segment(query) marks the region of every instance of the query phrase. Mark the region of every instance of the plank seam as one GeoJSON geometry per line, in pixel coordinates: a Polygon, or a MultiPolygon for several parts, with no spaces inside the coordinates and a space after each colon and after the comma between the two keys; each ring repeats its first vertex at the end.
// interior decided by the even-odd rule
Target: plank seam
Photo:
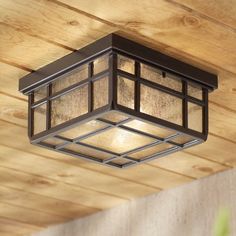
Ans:
{"type": "Polygon", "coordinates": [[[234,166],[227,163],[221,162],[214,160],[213,160],[209,158],[203,157],[197,154],[186,151],[182,151],[185,153],[198,157],[202,159],[204,159],[208,161],[213,162],[217,164],[219,164],[229,168],[229,169],[234,168],[234,166]]]}
{"type": "Polygon", "coordinates": [[[146,165],[151,166],[157,169],[159,169],[170,172],[174,174],[177,174],[190,179],[193,180],[197,180],[198,178],[191,176],[181,173],[174,171],[170,169],[164,168],[150,163],[146,164],[148,163],[145,163],[146,165]]]}
{"type": "Polygon", "coordinates": [[[218,107],[226,110],[235,114],[236,114],[236,110],[230,108],[223,105],[217,103],[211,100],[210,99],[209,104],[212,104],[218,107]]]}
{"type": "Polygon", "coordinates": [[[29,192],[22,189],[18,189],[11,186],[6,186],[8,185],[1,184],[1,186],[3,186],[5,188],[9,189],[13,189],[13,190],[25,193],[30,193],[32,195],[38,196],[42,198],[45,198],[58,201],[65,203],[71,204],[86,208],[93,210],[100,211],[103,209],[99,208],[88,206],[78,203],[72,202],[68,200],[59,199],[54,197],[50,196],[43,195],[39,193],[29,192]]]}
{"type": "Polygon", "coordinates": [[[0,57],[0,62],[6,64],[10,66],[16,67],[16,68],[32,73],[30,72],[34,72],[34,70],[25,66],[11,61],[1,58],[0,57]]]}
{"type": "Polygon", "coordinates": [[[23,98],[18,97],[4,92],[2,91],[0,91],[0,95],[1,94],[5,96],[12,97],[10,98],[18,99],[25,102],[28,102],[28,100],[23,98]]]}
{"type": "Polygon", "coordinates": [[[60,43],[53,40],[51,40],[45,37],[31,33],[27,32],[29,31],[24,31],[20,28],[14,26],[4,22],[0,22],[0,24],[14,29],[15,30],[19,32],[21,32],[30,36],[46,42],[65,49],[72,52],[76,50],[76,49],[73,48],[66,45],[60,43]]]}
{"type": "MultiPolygon", "coordinates": [[[[143,39],[153,44],[153,41],[149,38],[143,35],[138,33],[134,30],[129,28],[123,27],[125,26],[120,26],[107,20],[105,20],[101,18],[82,10],[64,3],[58,0],[48,0],[58,5],[66,8],[70,10],[78,13],[91,18],[100,22],[116,28],[129,34],[143,39]]],[[[166,49],[167,50],[159,49],[161,53],[162,52],[167,53],[167,54],[171,52],[171,49],[169,52],[168,48],[171,48],[175,50],[175,52],[182,56],[183,56],[183,54],[187,55],[188,59],[189,57],[193,60],[199,60],[199,58],[195,57],[192,55],[188,53],[184,52],[180,50],[169,46],[161,42],[159,42],[157,43],[166,49]]],[[[210,63],[207,61],[201,59],[202,62],[204,62],[204,64],[207,64],[212,67],[217,68],[224,71],[232,73],[236,73],[232,71],[231,71],[217,65],[210,63]]]]}
{"type": "MultiPolygon", "coordinates": [[[[154,188],[151,184],[150,186],[142,183],[130,180],[126,178],[117,177],[117,176],[111,174],[107,174],[101,171],[99,171],[86,167],[80,167],[79,165],[80,168],[87,169],[91,171],[101,173],[105,175],[110,176],[110,175],[119,179],[122,179],[127,181],[132,182],[143,185],[145,186],[154,188]]],[[[209,161],[223,165],[223,166],[232,167],[225,163],[214,161],[198,155],[195,155],[196,157],[203,159],[205,159],[209,161]]],[[[65,161],[57,160],[51,157],[42,155],[40,153],[40,155],[36,153],[32,152],[29,152],[29,153],[40,156],[44,158],[65,163],[65,161]]],[[[17,148],[2,144],[1,145],[14,149],[21,151],[26,151],[18,148],[17,148]]],[[[7,121],[0,119],[0,121],[2,120],[4,122],[9,123],[13,125],[20,126],[21,128],[21,126],[12,122],[7,121]]],[[[168,169],[162,168],[164,170],[168,172],[172,172],[172,171],[168,169]]],[[[158,190],[164,190],[160,187],[154,187],[158,190]]],[[[177,172],[174,174],[183,175],[184,177],[184,174],[177,172]]],[[[187,177],[195,179],[194,177],[186,176],[187,177]]],[[[193,154],[189,153],[185,151],[183,152],[185,152],[194,156],[193,154]]],[[[74,166],[73,164],[67,163],[68,164],[72,166],[74,166]]],[[[156,168],[160,168],[161,167],[153,166],[156,168]]],[[[24,126],[23,128],[25,128],[24,126]]]]}
{"type": "Polygon", "coordinates": [[[36,212],[40,212],[44,214],[50,215],[51,216],[55,216],[61,218],[65,220],[71,219],[71,218],[60,215],[49,213],[51,212],[45,212],[39,209],[40,210],[32,208],[19,205],[15,204],[14,204],[0,200],[0,204],[2,203],[7,205],[12,206],[19,208],[28,210],[36,212]]]}
{"type": "Polygon", "coordinates": [[[235,33],[236,33],[236,29],[229,25],[223,22],[219,21],[214,18],[207,15],[199,11],[185,5],[181,3],[177,2],[173,0],[163,0],[169,3],[190,13],[192,13],[204,19],[216,24],[228,29],[229,30],[235,33]]]}
{"type": "Polygon", "coordinates": [[[59,183],[62,183],[66,185],[71,186],[78,188],[84,189],[88,191],[94,192],[105,195],[117,198],[128,201],[132,199],[130,199],[125,197],[119,196],[115,194],[108,193],[101,191],[93,189],[83,186],[79,185],[75,185],[70,183],[55,179],[38,174],[31,173],[26,171],[24,171],[17,169],[4,166],[0,165],[1,168],[12,170],[17,172],[22,173],[29,175],[34,176],[45,179],[59,183]]]}

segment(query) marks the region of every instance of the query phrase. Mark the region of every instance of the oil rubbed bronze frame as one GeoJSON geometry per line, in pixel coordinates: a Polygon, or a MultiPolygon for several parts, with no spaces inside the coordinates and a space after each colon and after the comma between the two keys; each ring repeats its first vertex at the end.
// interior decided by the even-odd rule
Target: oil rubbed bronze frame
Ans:
{"type": "Polygon", "coordinates": [[[115,34],[111,34],[48,65],[22,78],[19,84],[19,90],[24,94],[29,96],[29,106],[28,133],[31,143],[40,146],[77,157],[107,165],[120,168],[125,168],[131,166],[157,158],[203,142],[207,139],[208,131],[208,92],[217,88],[217,76],[213,74],[192,66],[132,41],[115,34]],[[143,84],[182,99],[182,106],[183,122],[182,126],[167,121],[141,112],[140,109],[140,85],[143,84]],[[112,128],[117,127],[138,134],[156,139],[153,143],[122,153],[116,153],[80,142],[84,139],[112,128]],[[86,84],[88,85],[88,113],[72,119],[54,127],[51,127],[51,101],[74,90],[86,84]],[[176,131],[174,137],[184,134],[191,135],[194,139],[186,144],[178,144],[173,141],[173,136],[165,138],[161,138],[123,125],[133,119],[137,119],[176,131]],[[182,93],[140,77],[140,63],[144,63],[162,71],[164,77],[166,73],[179,77],[182,81],[182,93]],[[87,79],[72,85],[58,92],[52,94],[52,81],[73,72],[77,68],[84,64],[88,64],[89,75],[87,79]],[[134,110],[117,103],[117,76],[121,75],[135,82],[134,94],[134,110]],[[62,137],[59,133],[91,120],[96,120],[106,125],[106,127],[74,139],[73,140],[62,137]],[[108,104],[98,109],[94,110],[93,97],[93,82],[107,75],[109,78],[108,104]],[[202,120],[203,128],[203,132],[198,132],[188,128],[188,101],[202,107],[203,111],[202,120]],[[44,103],[47,105],[46,114],[46,130],[34,135],[34,116],[33,109],[44,103]],[[157,154],[151,155],[139,160],[129,157],[130,154],[143,150],[148,147],[154,146],[159,143],[171,143],[173,147],[157,154]],[[66,145],[74,143],[111,155],[112,157],[104,160],[68,150],[66,145]],[[131,74],[117,68],[117,55],[121,55],[135,60],[135,73],[131,74]],[[106,54],[109,54],[109,69],[94,75],[93,70],[93,60],[106,54]],[[102,115],[113,110],[124,113],[128,118],[120,122],[116,123],[101,118],[102,115]],[[187,86],[189,82],[196,84],[202,87],[203,97],[202,101],[187,94],[187,86]],[[34,102],[34,90],[47,84],[47,96],[39,101],[34,102]],[[44,143],[44,139],[52,137],[61,141],[61,144],[55,146],[44,143]],[[121,165],[113,162],[121,158],[127,160],[127,163],[121,165]]]}

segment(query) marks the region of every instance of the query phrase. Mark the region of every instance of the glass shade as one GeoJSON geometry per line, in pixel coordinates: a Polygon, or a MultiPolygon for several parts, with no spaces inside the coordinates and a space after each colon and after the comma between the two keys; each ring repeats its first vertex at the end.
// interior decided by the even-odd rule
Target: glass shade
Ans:
{"type": "Polygon", "coordinates": [[[121,153],[126,152],[139,147],[152,143],[154,139],[137,134],[118,128],[111,128],[111,129],[95,135],[86,139],[82,140],[82,143],[88,144],[96,147],[111,151],[117,153],[121,153]]]}
{"type": "Polygon", "coordinates": [[[118,123],[123,121],[129,118],[125,115],[117,112],[110,112],[108,113],[107,113],[101,116],[102,119],[115,123],[118,123]]]}
{"type": "Polygon", "coordinates": [[[95,81],[93,84],[93,109],[95,109],[99,108],[108,104],[108,77],[106,77],[95,81]]]}
{"type": "Polygon", "coordinates": [[[86,64],[79,67],[71,72],[64,75],[56,80],[52,83],[52,92],[53,94],[72,85],[82,81],[88,78],[88,65],[86,64]]]}
{"type": "Polygon", "coordinates": [[[49,144],[55,146],[56,146],[63,143],[63,141],[59,139],[55,138],[49,138],[43,141],[43,142],[47,144],[49,144]]]}
{"type": "Polygon", "coordinates": [[[88,112],[88,85],[84,85],[84,86],[78,88],[68,93],[57,98],[52,101],[51,114],[51,123],[52,127],[60,124],[65,122],[82,115],[88,112]]]}
{"type": "Polygon", "coordinates": [[[34,91],[34,102],[36,102],[47,97],[47,86],[42,86],[44,87],[41,87],[38,89],[34,91]]]}
{"type": "Polygon", "coordinates": [[[34,135],[41,132],[46,130],[46,104],[44,104],[42,105],[37,107],[33,109],[34,124],[34,128],[33,131],[34,135]]]}
{"type": "Polygon", "coordinates": [[[74,152],[76,154],[81,155],[79,154],[85,155],[92,158],[97,158],[101,160],[104,160],[112,157],[113,156],[104,152],[87,147],[77,144],[68,144],[65,149],[74,152]]]}
{"type": "Polygon", "coordinates": [[[126,159],[122,158],[118,158],[120,159],[113,160],[112,163],[119,165],[124,165],[130,163],[130,161],[126,159]]]}
{"type": "Polygon", "coordinates": [[[149,123],[138,120],[132,120],[132,121],[126,123],[124,126],[137,130],[162,138],[166,138],[170,136],[175,134],[175,132],[171,130],[163,128],[153,125],[149,124],[149,123]]]}
{"type": "Polygon", "coordinates": [[[201,87],[191,83],[189,83],[188,86],[188,96],[190,96],[196,98],[200,100],[202,100],[203,96],[203,92],[201,87]]]}
{"type": "Polygon", "coordinates": [[[138,152],[134,153],[128,156],[136,159],[141,159],[149,157],[155,155],[157,155],[174,147],[174,146],[168,143],[160,143],[162,144],[158,144],[154,146],[150,147],[138,152]]]}
{"type": "Polygon", "coordinates": [[[96,58],[90,57],[86,63],[81,65],[35,90],[33,102],[31,108],[34,129],[32,137],[41,145],[74,156],[117,167],[126,167],[160,156],[189,147],[203,140],[205,134],[203,128],[204,116],[208,114],[203,111],[206,102],[201,86],[165,71],[150,63],[129,58],[113,52],[96,58]]]}
{"type": "Polygon", "coordinates": [[[141,99],[140,108],[141,112],[145,113],[152,116],[180,125],[182,125],[182,99],[179,98],[160,91],[144,85],[141,85],[141,99]]]}
{"type": "Polygon", "coordinates": [[[91,120],[93,121],[90,121],[80,125],[78,125],[75,127],[67,130],[67,131],[58,134],[61,136],[70,139],[74,139],[85,135],[96,131],[104,128],[108,126],[104,124],[95,120],[91,120]]]}
{"type": "Polygon", "coordinates": [[[95,71],[92,73],[96,74],[99,73],[108,69],[109,65],[109,57],[108,55],[104,55],[104,56],[97,58],[99,59],[94,60],[94,64],[93,62],[94,67],[93,71],[95,71]]]}
{"type": "Polygon", "coordinates": [[[126,72],[133,74],[134,74],[135,69],[134,68],[134,60],[131,59],[127,57],[120,55],[118,55],[117,60],[117,65],[118,69],[119,69],[126,72]]]}
{"type": "Polygon", "coordinates": [[[178,144],[185,144],[194,140],[196,140],[192,137],[187,135],[180,135],[170,140],[178,144]]]}
{"type": "Polygon", "coordinates": [[[129,108],[134,109],[134,81],[124,78],[120,76],[118,76],[118,85],[117,100],[118,104],[125,106],[129,108]]]}
{"type": "Polygon", "coordinates": [[[153,82],[180,92],[182,92],[182,80],[177,77],[168,73],[164,78],[163,75],[162,71],[156,68],[150,66],[144,65],[146,64],[141,64],[141,77],[147,80],[149,80],[153,82]]]}
{"type": "Polygon", "coordinates": [[[203,110],[202,106],[200,106],[190,102],[188,102],[188,128],[194,130],[199,131],[197,132],[202,132],[203,130],[202,124],[203,120],[203,115],[202,110],[203,110]]]}

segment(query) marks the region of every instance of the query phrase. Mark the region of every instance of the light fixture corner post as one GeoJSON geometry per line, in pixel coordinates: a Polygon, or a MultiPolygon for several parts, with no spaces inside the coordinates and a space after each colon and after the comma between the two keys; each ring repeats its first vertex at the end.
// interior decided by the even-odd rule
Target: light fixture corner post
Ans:
{"type": "MultiPolygon", "coordinates": [[[[108,90],[109,96],[109,101],[110,109],[112,110],[116,110],[117,104],[117,55],[112,49],[111,52],[109,56],[109,92],[108,90]]],[[[113,39],[113,35],[112,33],[112,37],[113,39]]]]}

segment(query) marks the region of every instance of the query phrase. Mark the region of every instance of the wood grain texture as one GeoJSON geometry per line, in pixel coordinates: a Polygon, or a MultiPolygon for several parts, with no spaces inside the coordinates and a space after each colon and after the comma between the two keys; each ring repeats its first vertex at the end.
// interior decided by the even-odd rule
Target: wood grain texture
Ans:
{"type": "Polygon", "coordinates": [[[21,207],[1,202],[0,203],[0,217],[4,217],[12,219],[21,222],[25,223],[29,223],[29,224],[41,227],[46,226],[50,224],[58,222],[58,223],[62,222],[66,220],[66,218],[52,214],[45,213],[38,210],[36,211],[26,207],[21,207]]]}
{"type": "MultiPolygon", "coordinates": [[[[43,195],[44,196],[56,198],[62,200],[71,202],[93,208],[102,209],[108,208],[125,202],[126,200],[113,196],[89,190],[81,187],[75,186],[70,185],[53,180],[48,178],[30,174],[19,171],[12,169],[0,167],[1,171],[0,173],[1,179],[1,183],[3,183],[5,187],[10,187],[21,190],[26,190],[29,192],[43,195]]],[[[55,223],[52,217],[49,224],[55,223]]]]}
{"type": "Polygon", "coordinates": [[[53,1],[39,0],[40,1],[32,0],[11,0],[7,1],[0,1],[0,8],[1,10],[0,21],[19,29],[27,34],[32,35],[55,44],[57,43],[69,47],[73,50],[84,46],[116,30],[115,28],[95,20],[66,8],[53,3],[53,1]],[[11,17],[8,16],[10,12],[11,17]]]}
{"type": "Polygon", "coordinates": [[[163,0],[158,1],[158,3],[154,1],[130,1],[126,2],[119,0],[114,2],[111,9],[110,1],[108,0],[102,1],[102,8],[101,5],[101,1],[82,1],[72,0],[68,2],[67,0],[62,0],[58,1],[79,9],[116,25],[127,31],[129,30],[150,39],[155,40],[171,47],[176,48],[189,54],[207,61],[220,67],[226,69],[235,73],[235,33],[222,26],[209,21],[171,3],[163,0]],[[91,3],[94,6],[91,8],[91,3]]]}
{"type": "Polygon", "coordinates": [[[198,0],[197,1],[191,0],[176,0],[174,1],[170,0],[170,2],[177,3],[178,3],[180,7],[186,8],[186,7],[197,13],[202,15],[208,17],[216,22],[225,26],[227,26],[233,30],[236,30],[236,10],[235,1],[233,0],[224,1],[216,0],[212,0],[205,2],[198,0]]]}
{"type": "Polygon", "coordinates": [[[189,153],[179,152],[181,153],[175,153],[168,156],[168,158],[161,158],[154,161],[150,163],[150,165],[154,165],[160,167],[166,168],[168,165],[168,169],[172,170],[173,171],[182,173],[188,176],[194,177],[195,178],[199,178],[211,175],[211,174],[219,172],[225,170],[227,170],[229,167],[219,164],[220,163],[210,161],[201,157],[194,156],[189,153]]]}
{"type": "Polygon", "coordinates": [[[42,229],[42,227],[30,225],[31,224],[19,222],[14,220],[0,217],[0,227],[1,231],[2,231],[0,235],[2,235],[2,232],[9,235],[14,235],[14,233],[17,233],[19,235],[28,235],[33,232],[38,231],[42,229]]]}
{"type": "Polygon", "coordinates": [[[36,211],[40,209],[41,211],[46,213],[53,214],[64,217],[64,218],[71,219],[85,216],[86,215],[94,213],[99,209],[82,206],[84,205],[75,204],[69,201],[63,201],[55,198],[47,197],[42,195],[29,192],[23,190],[15,189],[11,187],[5,187],[3,183],[0,187],[0,201],[3,202],[21,207],[27,207],[31,209],[36,211]]]}
{"type": "Polygon", "coordinates": [[[42,0],[0,0],[0,120],[0,213],[0,235],[23,235],[45,226],[77,217],[81,217],[128,201],[133,198],[147,195],[180,185],[236,166],[235,148],[236,132],[236,61],[235,4],[231,1],[227,2],[213,1],[205,2],[188,0],[130,1],[112,1],[42,0]],[[27,98],[18,93],[18,79],[31,71],[39,68],[116,30],[122,35],[148,46],[204,69],[219,74],[219,89],[210,95],[210,131],[209,140],[204,144],[134,168],[121,171],[80,160],[31,145],[27,137],[27,98]],[[39,218],[34,217],[39,211],[39,218]],[[21,221],[21,214],[25,214],[21,221]]]}
{"type": "Polygon", "coordinates": [[[109,196],[114,196],[118,198],[125,199],[131,199],[138,196],[142,196],[156,192],[157,189],[126,181],[100,173],[95,173],[91,171],[75,166],[64,163],[59,162],[25,152],[3,146],[0,146],[0,159],[1,161],[0,166],[9,168],[13,168],[17,170],[24,170],[24,172],[46,177],[50,179],[55,180],[61,183],[66,183],[73,187],[76,186],[96,192],[93,194],[99,193],[103,193],[109,196]],[[36,165],[39,168],[31,168],[36,165]],[[108,189],[107,186],[111,186],[108,189]]]}
{"type": "Polygon", "coordinates": [[[19,78],[20,78],[29,73],[29,72],[26,71],[16,67],[6,64],[0,62],[0,92],[3,92],[12,96],[22,99],[26,99],[26,97],[18,91],[18,86],[19,78]]]}
{"type": "Polygon", "coordinates": [[[206,236],[213,235],[212,231],[217,217],[221,208],[226,208],[230,214],[230,235],[236,235],[236,207],[235,203],[236,189],[235,183],[236,179],[236,170],[232,170],[199,180],[183,186],[130,202],[121,206],[81,219],[76,220],[49,228],[39,233],[33,234],[33,236],[81,236],[85,235],[94,236],[115,236],[119,235],[126,236],[151,236],[156,235],[167,236],[171,236],[175,235],[180,236],[206,236]]]}
{"type": "Polygon", "coordinates": [[[17,63],[31,69],[35,69],[43,66],[64,56],[65,55],[70,53],[70,51],[37,38],[28,35],[22,31],[17,30],[13,28],[8,25],[0,23],[0,35],[1,33],[0,42],[0,54],[3,59],[17,63]]]}

